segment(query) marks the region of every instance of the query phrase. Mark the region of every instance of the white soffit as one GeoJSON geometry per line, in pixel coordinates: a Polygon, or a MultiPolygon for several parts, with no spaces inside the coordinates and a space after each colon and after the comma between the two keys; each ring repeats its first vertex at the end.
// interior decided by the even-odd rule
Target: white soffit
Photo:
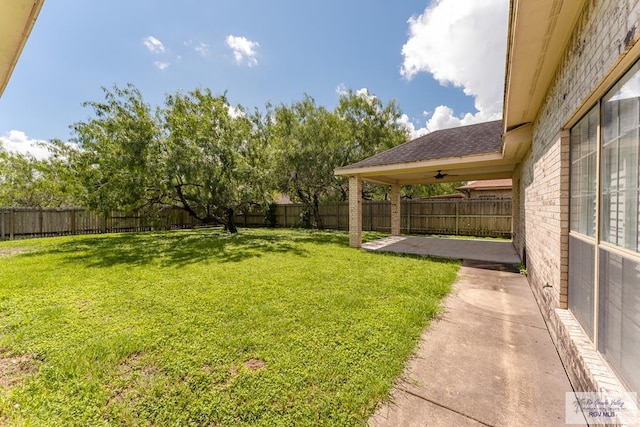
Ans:
{"type": "Polygon", "coordinates": [[[503,123],[505,133],[517,127],[535,120],[580,13],[586,3],[579,0],[511,0],[511,5],[507,56],[503,123]]]}
{"type": "Polygon", "coordinates": [[[0,0],[0,97],[6,87],[20,55],[27,40],[43,4],[44,0],[0,0]]]}

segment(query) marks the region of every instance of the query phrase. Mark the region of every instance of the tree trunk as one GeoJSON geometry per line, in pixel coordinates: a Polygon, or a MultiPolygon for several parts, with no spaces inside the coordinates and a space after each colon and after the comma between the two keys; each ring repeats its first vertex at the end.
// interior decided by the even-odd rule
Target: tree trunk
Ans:
{"type": "Polygon", "coordinates": [[[227,210],[226,208],[226,214],[227,216],[225,224],[225,230],[232,234],[238,232],[237,228],[234,221],[234,211],[232,208],[228,208],[227,210]]]}
{"type": "Polygon", "coordinates": [[[313,194],[313,200],[312,209],[317,228],[323,230],[324,228],[321,216],[319,210],[319,201],[317,195],[313,194]]]}

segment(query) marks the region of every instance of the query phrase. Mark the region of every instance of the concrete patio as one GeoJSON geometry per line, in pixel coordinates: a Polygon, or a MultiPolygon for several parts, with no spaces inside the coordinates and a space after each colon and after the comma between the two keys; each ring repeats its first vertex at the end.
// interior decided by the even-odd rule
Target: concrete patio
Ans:
{"type": "Polygon", "coordinates": [[[362,248],[369,251],[414,254],[435,257],[470,260],[514,265],[520,263],[520,259],[511,241],[446,238],[440,238],[409,236],[391,236],[363,244],[362,248]]]}

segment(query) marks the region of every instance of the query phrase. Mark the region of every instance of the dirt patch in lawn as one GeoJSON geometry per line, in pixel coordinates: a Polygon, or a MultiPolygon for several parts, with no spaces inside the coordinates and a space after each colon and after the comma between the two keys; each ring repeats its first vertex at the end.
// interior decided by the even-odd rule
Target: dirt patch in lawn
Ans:
{"type": "MultiPolygon", "coordinates": [[[[249,371],[255,371],[266,368],[266,362],[262,360],[256,359],[250,359],[250,360],[243,362],[241,366],[245,369],[249,371]]],[[[231,365],[227,374],[224,384],[224,386],[228,386],[242,373],[241,369],[239,365],[231,365]]]]}
{"type": "Polygon", "coordinates": [[[145,360],[143,353],[134,353],[118,365],[117,369],[119,378],[127,381],[134,380],[137,382],[144,383],[149,382],[159,375],[162,376],[155,364],[151,363],[147,360],[145,360]]]}
{"type": "Polygon", "coordinates": [[[251,359],[243,363],[243,366],[247,369],[253,371],[264,368],[266,366],[266,362],[256,359],[251,359]]]}
{"type": "Polygon", "coordinates": [[[151,361],[142,353],[134,353],[121,362],[116,369],[116,378],[112,386],[112,391],[108,405],[127,403],[128,402],[134,402],[140,399],[142,395],[152,388],[159,382],[164,380],[167,376],[151,361]]]}
{"type": "Polygon", "coordinates": [[[24,248],[18,248],[8,247],[6,248],[0,248],[0,258],[13,256],[16,255],[28,252],[28,250],[24,248]]]}
{"type": "Polygon", "coordinates": [[[28,376],[37,372],[39,365],[39,363],[33,354],[14,355],[9,349],[0,349],[0,388],[7,389],[11,388],[23,382],[28,376]]]}

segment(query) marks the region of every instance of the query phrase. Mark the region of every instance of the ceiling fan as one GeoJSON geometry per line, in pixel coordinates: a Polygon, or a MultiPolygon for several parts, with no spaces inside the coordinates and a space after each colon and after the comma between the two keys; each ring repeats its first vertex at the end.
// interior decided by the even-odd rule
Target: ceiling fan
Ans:
{"type": "Polygon", "coordinates": [[[438,170],[436,175],[432,176],[437,180],[441,180],[446,177],[449,176],[453,177],[454,176],[459,176],[457,175],[445,173],[442,173],[442,170],[438,170]]]}
{"type": "Polygon", "coordinates": [[[441,170],[438,170],[436,175],[434,175],[434,177],[436,180],[440,180],[447,176],[449,174],[443,174],[441,170]]]}

